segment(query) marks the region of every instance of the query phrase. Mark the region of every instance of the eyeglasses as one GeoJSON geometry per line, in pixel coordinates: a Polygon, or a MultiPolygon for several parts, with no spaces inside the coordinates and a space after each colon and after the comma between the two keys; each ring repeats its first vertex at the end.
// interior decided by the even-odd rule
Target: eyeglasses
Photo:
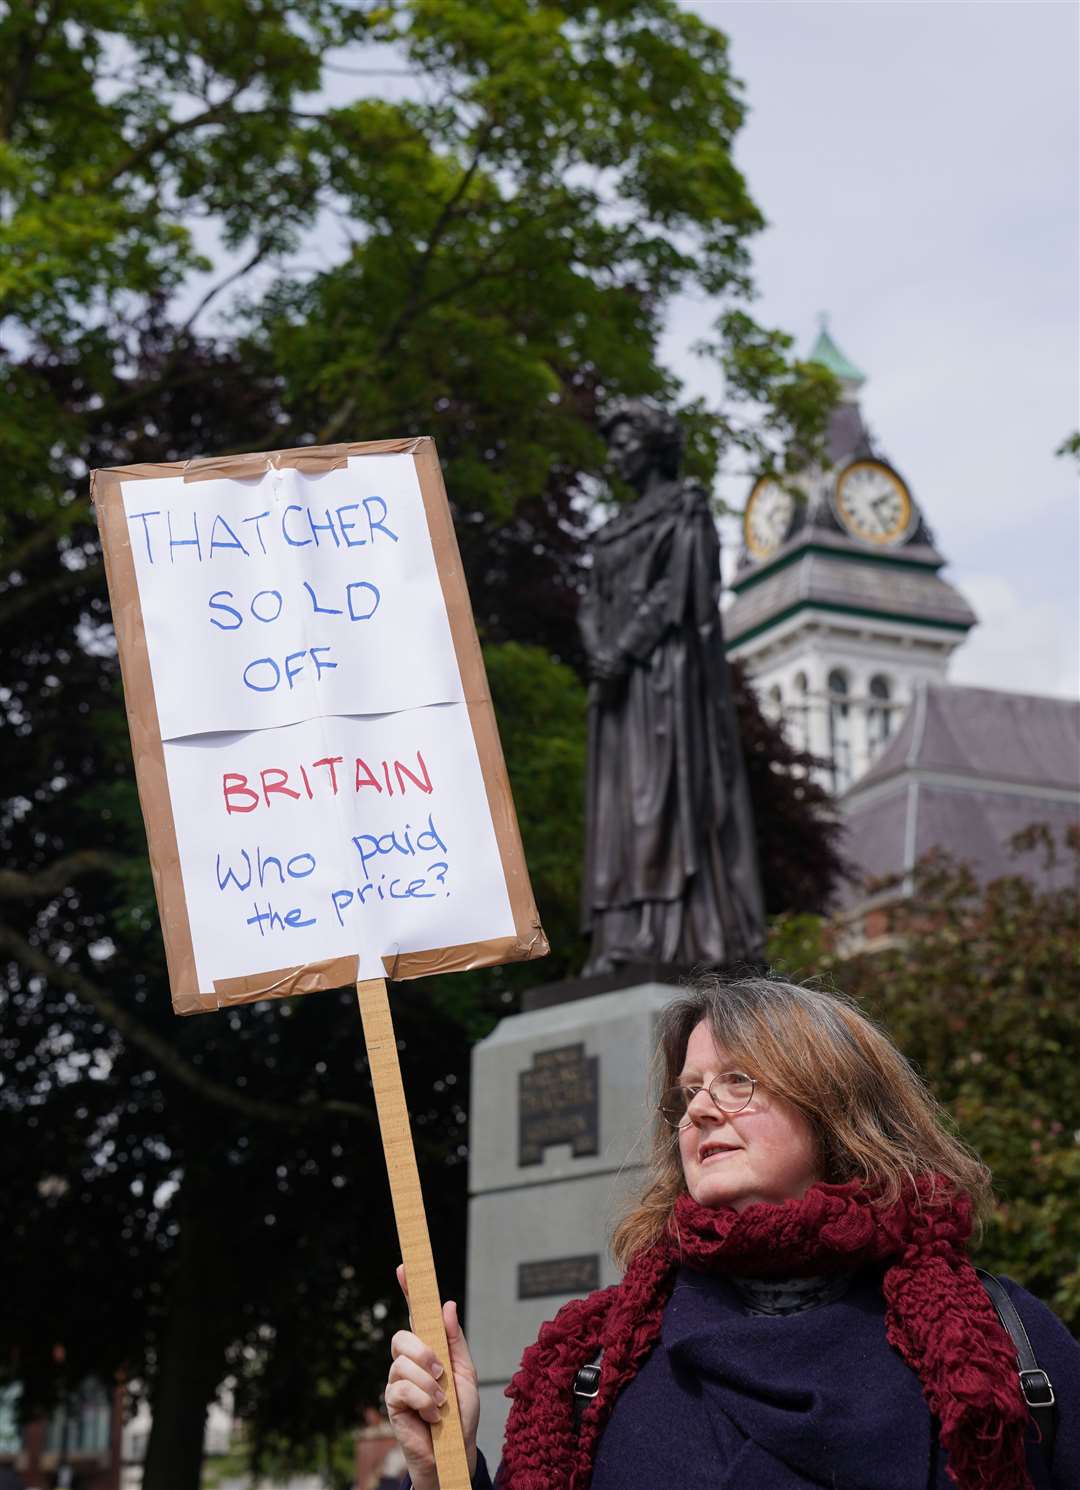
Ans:
{"type": "Polygon", "coordinates": [[[665,1091],[657,1108],[671,1128],[679,1131],[689,1120],[689,1106],[700,1091],[706,1091],[714,1105],[726,1115],[733,1115],[745,1109],[753,1099],[757,1080],[741,1072],[734,1071],[719,1074],[706,1088],[700,1085],[676,1085],[665,1091]]]}

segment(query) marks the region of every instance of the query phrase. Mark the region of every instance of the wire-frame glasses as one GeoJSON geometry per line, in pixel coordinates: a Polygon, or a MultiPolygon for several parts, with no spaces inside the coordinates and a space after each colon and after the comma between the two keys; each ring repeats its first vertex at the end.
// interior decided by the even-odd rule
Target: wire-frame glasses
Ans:
{"type": "Polygon", "coordinates": [[[726,1115],[734,1115],[745,1109],[753,1099],[757,1080],[738,1070],[719,1074],[706,1086],[687,1084],[676,1085],[665,1091],[658,1106],[661,1114],[670,1127],[678,1131],[688,1120],[688,1108],[700,1091],[707,1091],[713,1104],[726,1115]]]}

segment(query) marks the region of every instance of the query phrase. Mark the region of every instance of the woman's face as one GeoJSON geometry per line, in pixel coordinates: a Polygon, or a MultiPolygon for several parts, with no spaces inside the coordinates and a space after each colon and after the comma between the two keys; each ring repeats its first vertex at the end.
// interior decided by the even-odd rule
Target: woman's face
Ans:
{"type": "Polygon", "coordinates": [[[641,430],[629,420],[620,420],[608,434],[609,464],[616,475],[625,483],[640,490],[652,466],[652,457],[641,430]]]}
{"type": "MultiPolygon", "coordinates": [[[[751,1103],[735,1116],[718,1110],[705,1090],[698,1092],[688,1108],[688,1119],[678,1133],[681,1160],[689,1194],[700,1204],[710,1207],[730,1206],[738,1212],[758,1201],[777,1203],[801,1196],[820,1177],[817,1145],[808,1119],[790,1103],[757,1086],[751,1103]]],[[[716,1077],[739,1066],[714,1040],[706,1021],[700,1022],[690,1034],[679,1083],[705,1087],[716,1077]]]]}

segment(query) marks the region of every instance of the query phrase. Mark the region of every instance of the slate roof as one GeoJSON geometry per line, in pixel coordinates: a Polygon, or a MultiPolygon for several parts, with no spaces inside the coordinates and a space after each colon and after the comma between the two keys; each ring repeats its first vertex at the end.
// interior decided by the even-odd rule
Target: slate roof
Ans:
{"type": "Polygon", "coordinates": [[[789,612],[816,606],[838,611],[946,627],[966,632],[978,619],[962,595],[937,572],[943,563],[938,553],[924,545],[905,548],[903,564],[869,554],[844,536],[808,527],[801,529],[757,577],[738,576],[735,583],[736,596],[724,613],[724,631],[728,647],[789,612]],[[784,564],[785,550],[791,553],[791,561],[784,564]]]}
{"type": "Polygon", "coordinates": [[[853,459],[872,457],[875,453],[870,435],[857,402],[845,399],[836,404],[830,413],[826,439],[826,451],[829,462],[836,466],[843,466],[853,459]]]}
{"type": "MultiPolygon", "coordinates": [[[[927,852],[938,847],[971,864],[982,881],[1019,871],[1044,887],[1065,887],[1071,882],[1071,865],[1063,861],[1049,869],[1040,850],[1017,859],[1007,846],[1012,835],[1035,822],[1048,823],[1059,842],[1068,826],[1080,826],[1080,701],[939,684],[921,685],[898,733],[872,767],[841,796],[839,806],[848,829],[845,849],[865,879],[905,873],[927,852]]],[[[845,890],[843,899],[849,906],[864,897],[858,882],[845,890]]]]}

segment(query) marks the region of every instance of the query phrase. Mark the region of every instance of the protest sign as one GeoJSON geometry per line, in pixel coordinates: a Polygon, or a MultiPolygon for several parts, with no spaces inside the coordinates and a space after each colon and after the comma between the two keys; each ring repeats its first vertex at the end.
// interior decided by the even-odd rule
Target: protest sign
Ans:
{"type": "MultiPolygon", "coordinates": [[[[398,980],[541,956],[549,950],[534,905],[434,442],[418,438],[99,470],[92,477],[134,753],[175,1011],[185,1014],[356,982],[414,1329],[450,1364],[384,974],[398,980]]],[[[469,1478],[452,1370],[445,1371],[446,1406],[431,1431],[441,1490],[467,1490],[469,1478]]]]}
{"type": "Polygon", "coordinates": [[[98,471],[93,478],[133,742],[175,1007],[179,1014],[381,977],[407,978],[541,955],[547,950],[532,898],[434,442],[421,438],[98,471]]]}

